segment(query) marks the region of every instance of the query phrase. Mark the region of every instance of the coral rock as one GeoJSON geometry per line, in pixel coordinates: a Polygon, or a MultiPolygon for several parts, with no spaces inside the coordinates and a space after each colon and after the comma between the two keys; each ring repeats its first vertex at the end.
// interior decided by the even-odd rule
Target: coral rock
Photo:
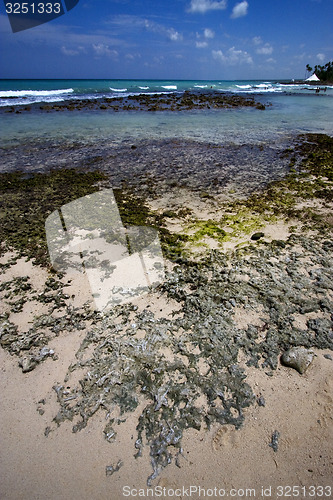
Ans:
{"type": "Polygon", "coordinates": [[[300,374],[304,373],[312,362],[314,357],[313,351],[306,349],[302,347],[294,347],[285,352],[281,357],[281,362],[286,366],[296,369],[300,374]]]}

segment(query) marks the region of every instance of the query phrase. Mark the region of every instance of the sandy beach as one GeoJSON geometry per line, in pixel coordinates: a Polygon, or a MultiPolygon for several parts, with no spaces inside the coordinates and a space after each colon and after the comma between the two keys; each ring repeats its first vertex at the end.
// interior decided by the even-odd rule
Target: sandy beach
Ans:
{"type": "Polygon", "coordinates": [[[5,248],[1,257],[1,499],[72,499],[170,498],[235,497],[278,498],[292,495],[302,497],[331,497],[333,416],[332,411],[332,265],[330,180],[324,181],[329,163],[325,160],[314,177],[312,163],[306,163],[296,174],[267,185],[258,198],[255,193],[232,200],[233,196],[212,196],[178,186],[171,189],[162,183],[153,196],[146,196],[144,206],[130,194],[125,219],[145,206],[148,220],[160,223],[166,273],[165,282],[149,293],[103,314],[93,311],[92,296],[84,276],[74,278],[56,273],[38,257],[40,262],[5,248]],[[301,373],[281,360],[282,353],[302,346],[306,355],[306,369],[301,373]],[[295,196],[289,206],[281,208],[279,195],[288,200],[287,191],[295,196]],[[264,207],[267,199],[271,212],[264,207]]]}
{"type": "Polygon", "coordinates": [[[47,0],[6,2],[0,16],[0,263],[0,500],[246,499],[333,500],[333,121],[332,0],[287,1],[215,0],[133,1],[47,0]]]}
{"type": "MultiPolygon", "coordinates": [[[[210,431],[190,429],[184,433],[183,448],[184,456],[180,458],[180,468],[172,464],[153,482],[152,488],[159,486],[167,491],[193,487],[191,498],[201,498],[194,488],[226,490],[256,490],[255,498],[263,498],[262,489],[272,488],[270,498],[279,498],[278,486],[304,486],[309,493],[312,485],[325,487],[331,485],[332,452],[332,360],[323,357],[330,351],[316,351],[317,356],[312,366],[303,377],[294,370],[279,367],[272,378],[260,370],[252,369],[247,371],[247,379],[257,395],[265,397],[265,407],[253,406],[246,411],[244,426],[238,431],[232,426],[214,425],[210,431]],[[276,429],[281,433],[277,453],[270,448],[271,436],[276,429]]],[[[133,459],[137,419],[140,409],[128,416],[126,423],[119,429],[116,442],[111,445],[105,440],[101,431],[104,424],[103,416],[95,416],[87,428],[74,435],[69,422],[45,438],[44,430],[57,410],[55,398],[50,389],[51,385],[63,378],[73,353],[79,344],[79,336],[72,335],[54,344],[62,362],[48,361],[29,374],[21,374],[14,359],[1,350],[1,392],[2,396],[1,415],[1,484],[2,498],[11,499],[41,498],[60,499],[122,499],[128,490],[147,490],[146,478],[151,474],[151,467],[147,448],[140,459],[133,459]],[[106,476],[105,469],[107,465],[116,465],[121,460],[124,465],[111,476],[106,476]],[[41,417],[36,409],[44,406],[37,402],[47,397],[46,412],[41,417]]],[[[186,493],[172,495],[164,494],[165,498],[187,498],[186,493]]],[[[139,491],[133,491],[131,498],[139,495],[139,491]]],[[[236,498],[247,497],[240,491],[236,498]]]]}

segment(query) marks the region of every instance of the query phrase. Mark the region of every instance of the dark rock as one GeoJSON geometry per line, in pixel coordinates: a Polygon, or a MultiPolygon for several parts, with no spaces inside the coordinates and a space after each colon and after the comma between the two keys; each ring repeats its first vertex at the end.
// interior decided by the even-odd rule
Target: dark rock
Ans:
{"type": "Polygon", "coordinates": [[[263,396],[260,396],[257,400],[259,406],[260,406],[264,407],[266,404],[265,400],[263,396]]]}
{"type": "Polygon", "coordinates": [[[256,233],[255,233],[251,236],[251,240],[256,241],[263,237],[264,237],[264,233],[260,232],[256,233]]]}
{"type": "Polygon", "coordinates": [[[269,445],[273,450],[275,452],[279,451],[278,450],[278,442],[280,437],[280,433],[276,430],[275,430],[272,435],[271,442],[269,445]]]}

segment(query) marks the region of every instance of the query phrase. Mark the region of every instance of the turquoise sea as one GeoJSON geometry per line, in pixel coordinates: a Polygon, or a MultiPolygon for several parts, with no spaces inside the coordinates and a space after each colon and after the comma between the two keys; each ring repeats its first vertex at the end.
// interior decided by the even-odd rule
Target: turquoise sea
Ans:
{"type": "Polygon", "coordinates": [[[119,113],[109,113],[85,110],[74,112],[52,113],[0,113],[0,140],[2,146],[34,140],[79,141],[88,143],[102,140],[117,144],[122,142],[141,139],[182,138],[224,144],[264,143],[274,144],[297,134],[307,132],[315,132],[333,134],[333,85],[316,91],[317,87],[309,84],[278,81],[221,81],[135,80],[0,80],[0,111],[8,106],[15,106],[16,110],[32,103],[55,103],[70,99],[95,99],[109,97],[127,96],[132,94],[181,93],[187,90],[196,92],[211,89],[216,91],[242,95],[250,95],[267,106],[265,112],[254,108],[243,108],[216,110],[197,110],[182,112],[165,111],[150,113],[143,111],[123,111],[119,113]]]}

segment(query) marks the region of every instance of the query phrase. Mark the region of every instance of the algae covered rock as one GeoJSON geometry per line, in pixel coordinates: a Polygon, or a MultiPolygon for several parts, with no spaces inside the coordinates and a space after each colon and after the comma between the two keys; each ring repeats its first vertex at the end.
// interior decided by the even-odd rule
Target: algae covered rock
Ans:
{"type": "Polygon", "coordinates": [[[314,352],[303,347],[293,347],[284,353],[281,357],[281,361],[283,365],[296,369],[300,374],[304,374],[305,372],[312,362],[314,357],[314,352]]]}

